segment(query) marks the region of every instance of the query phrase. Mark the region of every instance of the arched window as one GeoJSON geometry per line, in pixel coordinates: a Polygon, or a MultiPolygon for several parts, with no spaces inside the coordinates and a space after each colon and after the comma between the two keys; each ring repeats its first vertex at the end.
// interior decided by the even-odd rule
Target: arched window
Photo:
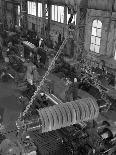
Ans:
{"type": "Polygon", "coordinates": [[[91,42],[90,46],[90,50],[94,52],[99,53],[100,47],[101,38],[102,24],[100,20],[94,20],[92,26],[91,42]]]}

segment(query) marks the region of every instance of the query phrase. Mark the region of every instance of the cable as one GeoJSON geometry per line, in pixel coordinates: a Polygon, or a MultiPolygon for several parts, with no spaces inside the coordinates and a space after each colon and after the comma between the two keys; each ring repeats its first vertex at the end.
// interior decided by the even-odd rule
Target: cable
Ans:
{"type": "Polygon", "coordinates": [[[25,116],[33,103],[33,102],[41,89],[42,85],[43,86],[46,79],[50,72],[53,68],[55,64],[55,62],[58,58],[62,51],[62,50],[64,47],[66,43],[68,38],[66,38],[63,42],[61,46],[60,47],[60,48],[55,56],[52,61],[49,67],[48,66],[48,70],[46,72],[39,85],[37,88],[37,89],[34,93],[34,94],[31,98],[30,102],[29,103],[24,111],[22,116],[25,116]]]}

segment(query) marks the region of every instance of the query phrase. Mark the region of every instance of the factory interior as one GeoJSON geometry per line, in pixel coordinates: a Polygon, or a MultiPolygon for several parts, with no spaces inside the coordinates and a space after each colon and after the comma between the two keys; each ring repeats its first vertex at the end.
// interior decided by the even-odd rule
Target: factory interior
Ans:
{"type": "Polygon", "coordinates": [[[116,155],[116,68],[116,0],[0,0],[0,155],[116,155]]]}

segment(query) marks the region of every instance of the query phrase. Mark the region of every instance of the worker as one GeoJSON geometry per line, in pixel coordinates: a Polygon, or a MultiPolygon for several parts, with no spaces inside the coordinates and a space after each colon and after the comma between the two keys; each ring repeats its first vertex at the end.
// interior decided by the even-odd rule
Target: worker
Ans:
{"type": "Polygon", "coordinates": [[[71,95],[73,100],[77,100],[79,97],[78,95],[79,83],[77,79],[78,78],[74,78],[74,81],[69,84],[69,87],[67,91],[65,92],[66,96],[65,95],[66,99],[67,102],[71,101],[71,95]]]}
{"type": "Polygon", "coordinates": [[[32,85],[37,82],[38,78],[39,78],[39,74],[38,74],[36,66],[30,61],[30,60],[26,62],[25,61],[24,66],[28,67],[27,68],[25,79],[32,85]]]}
{"type": "Polygon", "coordinates": [[[43,40],[44,39],[40,38],[39,42],[39,46],[40,48],[43,44],[43,40]]]}

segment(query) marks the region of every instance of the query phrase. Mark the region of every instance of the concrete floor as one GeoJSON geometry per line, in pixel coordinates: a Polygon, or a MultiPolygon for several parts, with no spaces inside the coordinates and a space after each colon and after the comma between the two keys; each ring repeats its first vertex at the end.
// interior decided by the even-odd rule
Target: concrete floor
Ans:
{"type": "Polygon", "coordinates": [[[2,84],[0,84],[0,111],[1,109],[0,114],[2,115],[1,120],[2,123],[2,120],[5,127],[7,134],[7,138],[9,138],[13,140],[15,140],[16,130],[17,129],[15,124],[15,120],[16,121],[18,117],[22,107],[21,106],[18,101],[16,97],[16,92],[15,92],[9,88],[2,84]]]}

